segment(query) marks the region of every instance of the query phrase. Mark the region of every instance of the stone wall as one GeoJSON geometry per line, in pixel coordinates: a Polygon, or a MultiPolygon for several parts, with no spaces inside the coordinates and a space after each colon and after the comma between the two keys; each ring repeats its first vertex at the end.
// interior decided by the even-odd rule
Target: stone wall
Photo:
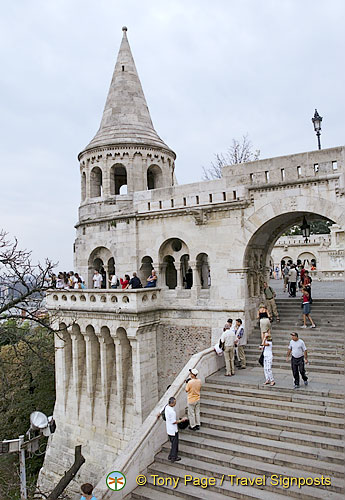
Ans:
{"type": "Polygon", "coordinates": [[[176,326],[168,324],[162,324],[158,327],[157,334],[157,350],[158,372],[158,382],[159,398],[165,392],[168,385],[172,383],[185,364],[192,355],[203,350],[207,347],[211,345],[211,327],[203,326],[176,326]]]}

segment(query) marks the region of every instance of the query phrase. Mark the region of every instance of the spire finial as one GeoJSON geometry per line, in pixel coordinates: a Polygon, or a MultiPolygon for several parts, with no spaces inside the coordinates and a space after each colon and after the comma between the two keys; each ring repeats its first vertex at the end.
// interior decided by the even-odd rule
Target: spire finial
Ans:
{"type": "Polygon", "coordinates": [[[122,31],[127,32],[128,28],[125,26],[123,26],[122,29],[122,31]]]}

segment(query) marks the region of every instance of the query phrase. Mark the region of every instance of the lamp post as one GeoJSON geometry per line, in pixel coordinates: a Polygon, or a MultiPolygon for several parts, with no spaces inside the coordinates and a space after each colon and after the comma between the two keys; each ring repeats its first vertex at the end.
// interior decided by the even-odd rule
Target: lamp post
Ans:
{"type": "Polygon", "coordinates": [[[302,234],[305,239],[305,243],[308,243],[308,239],[310,235],[310,226],[307,222],[306,218],[304,215],[302,226],[301,224],[301,228],[302,234]]]}
{"type": "Polygon", "coordinates": [[[314,127],[314,129],[316,133],[318,141],[318,148],[320,151],[321,147],[321,143],[320,139],[321,131],[321,127],[322,117],[318,114],[317,109],[315,109],[314,118],[313,116],[312,120],[314,127]]]}

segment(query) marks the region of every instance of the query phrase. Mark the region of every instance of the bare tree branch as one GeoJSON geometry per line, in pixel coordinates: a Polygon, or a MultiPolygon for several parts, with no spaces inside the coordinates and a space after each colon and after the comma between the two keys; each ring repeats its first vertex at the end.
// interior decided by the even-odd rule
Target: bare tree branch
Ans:
{"type": "Polygon", "coordinates": [[[247,135],[243,135],[241,142],[233,138],[231,145],[225,154],[221,153],[215,154],[215,161],[211,163],[211,166],[207,168],[203,167],[203,180],[207,180],[218,179],[222,177],[223,167],[227,165],[233,165],[257,160],[260,155],[260,150],[253,150],[252,144],[247,135]]]}

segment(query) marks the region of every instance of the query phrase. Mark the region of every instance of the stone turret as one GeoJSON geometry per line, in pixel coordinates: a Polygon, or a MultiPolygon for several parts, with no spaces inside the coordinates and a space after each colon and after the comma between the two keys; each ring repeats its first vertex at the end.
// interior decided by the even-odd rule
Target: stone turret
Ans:
{"type": "Polygon", "coordinates": [[[174,162],[176,155],[163,141],[158,135],[153,126],[149,111],[127,38],[127,28],[124,26],[122,41],[109,90],[100,126],[95,136],[79,155],[81,174],[82,205],[90,202],[103,201],[116,196],[143,190],[172,186],[174,182],[174,162]]]}

